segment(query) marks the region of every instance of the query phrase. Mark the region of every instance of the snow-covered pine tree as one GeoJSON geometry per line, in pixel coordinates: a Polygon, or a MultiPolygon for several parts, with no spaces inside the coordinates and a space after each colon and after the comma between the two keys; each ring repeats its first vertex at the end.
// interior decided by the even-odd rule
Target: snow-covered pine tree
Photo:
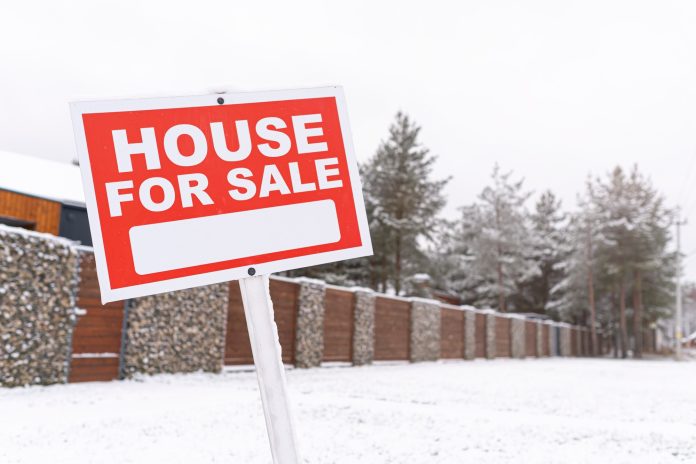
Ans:
{"type": "Polygon", "coordinates": [[[654,317],[663,313],[662,308],[671,304],[673,292],[664,292],[664,288],[669,289],[673,287],[665,282],[665,276],[673,276],[674,256],[667,249],[670,238],[670,228],[672,213],[664,205],[664,199],[653,187],[649,179],[641,175],[636,165],[631,172],[628,182],[628,192],[629,200],[633,205],[632,209],[635,213],[630,241],[631,253],[633,309],[633,352],[635,357],[642,357],[643,331],[647,321],[654,322],[654,317]],[[646,313],[644,301],[647,296],[651,304],[646,313]],[[659,289],[653,282],[658,281],[659,289]]]}
{"type": "Polygon", "coordinates": [[[563,277],[558,265],[564,258],[566,251],[566,241],[565,226],[567,215],[561,211],[561,202],[549,189],[541,194],[535,205],[535,209],[531,216],[531,240],[532,246],[529,257],[536,262],[539,267],[539,273],[532,276],[529,280],[520,282],[518,294],[514,297],[516,307],[525,308],[529,311],[544,313],[550,300],[551,289],[557,285],[563,277]]]}
{"type": "Polygon", "coordinates": [[[565,239],[561,242],[559,254],[562,258],[554,267],[561,276],[560,280],[551,288],[550,300],[547,306],[547,313],[558,319],[574,323],[590,325],[592,350],[596,352],[598,345],[598,327],[611,325],[611,314],[601,291],[605,282],[601,258],[596,252],[598,245],[605,242],[599,226],[599,215],[593,203],[589,201],[593,187],[591,178],[586,181],[586,192],[578,198],[578,210],[570,215],[570,219],[563,231],[565,239]]]}
{"type": "Polygon", "coordinates": [[[539,274],[539,268],[530,253],[533,243],[528,214],[524,204],[531,195],[523,190],[523,181],[511,181],[512,172],[502,173],[496,164],[492,176],[492,185],[485,188],[480,194],[476,203],[463,207],[458,248],[462,254],[460,261],[467,264],[462,277],[458,283],[453,283],[462,294],[465,301],[482,306],[497,306],[500,311],[505,312],[509,309],[524,310],[529,308],[508,307],[512,302],[511,297],[516,294],[519,282],[528,281],[539,274]]]}
{"type": "Polygon", "coordinates": [[[402,292],[405,278],[419,271],[417,264],[423,260],[420,240],[431,238],[438,221],[438,214],[445,204],[443,190],[449,179],[432,180],[432,169],[437,157],[430,154],[429,150],[419,143],[418,138],[421,128],[400,111],[389,130],[389,138],[382,142],[376,153],[362,168],[366,201],[370,216],[370,226],[375,254],[370,261],[373,272],[372,281],[373,287],[385,292],[390,287],[397,295],[402,292]]]}
{"type": "Polygon", "coordinates": [[[606,238],[605,242],[597,247],[597,254],[602,257],[605,262],[606,279],[613,284],[618,312],[619,345],[621,357],[627,357],[629,340],[628,336],[627,313],[627,292],[631,283],[632,261],[635,259],[633,245],[635,223],[638,213],[635,202],[631,202],[629,183],[624,171],[618,165],[603,183],[602,179],[597,179],[591,192],[592,196],[591,200],[595,205],[599,214],[599,224],[602,235],[606,238]]]}
{"type": "Polygon", "coordinates": [[[433,239],[424,250],[426,261],[422,270],[429,275],[431,286],[438,289],[454,293],[453,287],[452,283],[461,278],[461,271],[463,268],[460,258],[462,254],[458,248],[459,244],[458,235],[458,221],[442,219],[435,230],[433,239]]]}
{"type": "MultiPolygon", "coordinates": [[[[578,213],[574,214],[567,232],[571,245],[568,256],[559,267],[563,270],[565,277],[553,290],[554,299],[551,306],[563,320],[581,323],[584,316],[593,329],[599,326],[616,333],[621,356],[626,358],[629,346],[629,329],[627,320],[629,309],[633,317],[632,329],[634,354],[640,357],[642,346],[642,333],[646,325],[664,313],[664,308],[670,303],[673,290],[670,280],[673,275],[673,255],[667,251],[670,212],[664,207],[662,198],[635,167],[628,177],[619,166],[605,179],[588,180],[586,193],[580,202],[578,213]]],[[[593,332],[593,346],[597,347],[596,336],[593,332]]]]}

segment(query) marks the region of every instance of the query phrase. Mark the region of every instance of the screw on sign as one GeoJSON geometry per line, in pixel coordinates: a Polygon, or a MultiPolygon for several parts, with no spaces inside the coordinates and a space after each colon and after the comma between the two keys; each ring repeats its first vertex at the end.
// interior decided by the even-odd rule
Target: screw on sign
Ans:
{"type": "Polygon", "coordinates": [[[339,87],[186,97],[72,103],[71,109],[103,302],[130,298],[239,279],[274,463],[299,463],[287,398],[284,374],[268,285],[269,273],[370,255],[372,249],[343,94],[339,87]]]}

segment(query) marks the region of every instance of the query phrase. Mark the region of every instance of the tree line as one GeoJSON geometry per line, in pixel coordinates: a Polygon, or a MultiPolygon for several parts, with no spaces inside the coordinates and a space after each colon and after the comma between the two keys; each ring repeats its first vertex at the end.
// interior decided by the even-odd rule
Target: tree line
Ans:
{"type": "Polygon", "coordinates": [[[381,292],[410,295],[423,293],[423,279],[429,280],[429,287],[456,298],[463,304],[509,312],[541,313],[558,320],[590,326],[593,350],[597,349],[599,331],[615,336],[618,354],[625,358],[631,350],[636,358],[641,356],[643,330],[668,314],[675,290],[676,254],[668,249],[673,215],[662,196],[636,166],[628,171],[618,167],[604,177],[588,177],[574,211],[566,211],[553,192],[543,191],[529,209],[531,193],[520,179],[496,166],[487,185],[474,201],[461,207],[458,220],[447,220],[439,216],[446,202],[443,190],[450,178],[435,179],[432,170],[437,158],[418,141],[420,127],[401,111],[374,155],[360,167],[366,206],[374,250],[374,256],[293,271],[297,275],[317,277],[334,284],[366,286],[381,292]]]}

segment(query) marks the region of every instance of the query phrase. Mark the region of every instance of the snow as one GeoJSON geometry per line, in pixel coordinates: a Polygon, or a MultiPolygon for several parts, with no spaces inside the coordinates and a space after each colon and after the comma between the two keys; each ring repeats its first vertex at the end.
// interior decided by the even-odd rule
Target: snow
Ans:
{"type": "Polygon", "coordinates": [[[0,223],[0,236],[7,234],[19,235],[28,239],[33,238],[37,238],[51,242],[55,245],[59,245],[69,247],[75,247],[75,242],[65,238],[46,233],[33,231],[17,227],[8,226],[0,223]]]}
{"type": "MultiPolygon", "coordinates": [[[[693,362],[556,359],[535,360],[480,360],[351,368],[289,369],[288,380],[305,462],[312,463],[521,463],[669,463],[696,462],[696,366],[693,362]]],[[[254,372],[235,372],[220,374],[161,375],[132,381],[33,387],[0,391],[0,463],[44,463],[49,455],[51,463],[193,463],[224,462],[271,463],[254,372]]]]}
{"type": "Polygon", "coordinates": [[[78,167],[71,164],[57,162],[35,157],[0,150],[0,189],[7,190],[56,201],[63,201],[81,204],[85,203],[80,171],[78,167]]]}

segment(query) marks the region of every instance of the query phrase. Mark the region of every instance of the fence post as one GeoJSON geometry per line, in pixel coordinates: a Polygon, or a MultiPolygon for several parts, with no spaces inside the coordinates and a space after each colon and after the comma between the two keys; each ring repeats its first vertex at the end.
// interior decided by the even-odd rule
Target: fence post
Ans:
{"type": "Polygon", "coordinates": [[[370,364],[374,361],[374,335],[375,303],[376,297],[373,291],[369,289],[357,287],[353,289],[355,295],[354,302],[354,322],[352,345],[352,364],[356,366],[370,364]]]}
{"type": "Polygon", "coordinates": [[[538,358],[544,356],[543,347],[543,326],[541,321],[535,321],[536,339],[536,352],[538,358]]]}
{"type": "Polygon", "coordinates": [[[557,330],[558,326],[552,321],[547,321],[545,322],[548,326],[548,340],[549,348],[548,352],[550,357],[559,356],[560,354],[558,347],[558,341],[557,339],[558,335],[557,330]]]}
{"type": "Polygon", "coordinates": [[[560,348],[560,356],[567,357],[571,356],[571,328],[569,324],[563,323],[560,326],[560,335],[561,339],[560,348]]]}
{"type": "Polygon", "coordinates": [[[496,332],[495,328],[496,324],[496,315],[495,311],[491,310],[483,310],[486,317],[486,334],[485,353],[486,359],[494,359],[496,355],[496,332]]]}
{"type": "Polygon", "coordinates": [[[464,359],[470,360],[475,359],[476,339],[476,313],[470,309],[463,309],[465,317],[464,352],[464,359]]]}
{"type": "Polygon", "coordinates": [[[325,282],[314,279],[300,278],[296,280],[300,285],[298,301],[295,353],[295,366],[301,368],[307,368],[319,366],[323,357],[323,350],[324,346],[323,333],[325,290],[325,282]]]}
{"type": "Polygon", "coordinates": [[[516,315],[507,316],[511,319],[510,331],[511,343],[511,358],[522,359],[526,357],[526,330],[525,323],[526,321],[524,317],[516,315]]]}
{"type": "Polygon", "coordinates": [[[440,304],[435,300],[417,298],[411,298],[410,357],[411,362],[430,361],[438,360],[440,356],[441,342],[441,315],[440,304]]]}

